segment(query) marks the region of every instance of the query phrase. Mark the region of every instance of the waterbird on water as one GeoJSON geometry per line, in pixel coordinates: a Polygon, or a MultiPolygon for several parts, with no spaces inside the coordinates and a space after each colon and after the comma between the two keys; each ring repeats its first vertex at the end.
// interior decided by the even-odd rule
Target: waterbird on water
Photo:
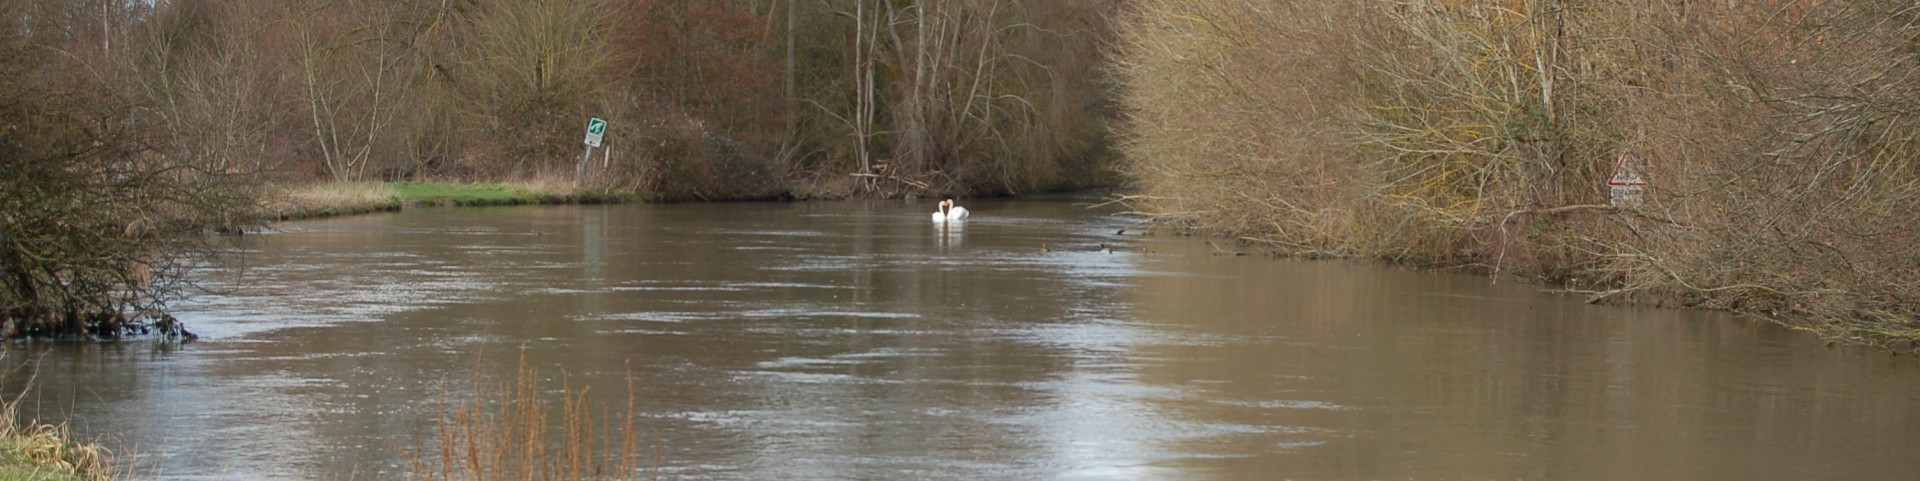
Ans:
{"type": "Polygon", "coordinates": [[[965,220],[970,216],[970,212],[964,207],[956,205],[952,199],[943,200],[939,205],[939,211],[932,213],[932,221],[935,223],[941,223],[951,221],[965,220]]]}

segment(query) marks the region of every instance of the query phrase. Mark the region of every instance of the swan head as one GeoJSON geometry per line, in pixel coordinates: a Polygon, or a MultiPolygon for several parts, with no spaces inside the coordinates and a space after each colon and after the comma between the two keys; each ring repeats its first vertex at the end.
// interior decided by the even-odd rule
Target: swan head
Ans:
{"type": "Polygon", "coordinates": [[[936,222],[943,222],[949,220],[964,220],[970,216],[969,211],[964,207],[958,206],[952,198],[938,202],[939,210],[933,213],[936,222]]]}

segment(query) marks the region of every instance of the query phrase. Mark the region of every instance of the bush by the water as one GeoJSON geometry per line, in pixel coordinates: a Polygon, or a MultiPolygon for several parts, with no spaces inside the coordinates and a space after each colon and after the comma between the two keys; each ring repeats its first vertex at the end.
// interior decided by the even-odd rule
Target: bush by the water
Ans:
{"type": "Polygon", "coordinates": [[[240,214],[246,203],[246,185],[230,180],[220,159],[198,155],[163,133],[167,119],[136,93],[142,77],[116,63],[114,50],[78,49],[71,39],[55,34],[59,23],[36,3],[4,2],[0,7],[0,68],[0,166],[0,323],[4,337],[79,335],[112,337],[157,327],[170,331],[178,327],[155,310],[184,290],[182,274],[205,251],[205,232],[236,229],[245,223],[240,214]]]}
{"type": "Polygon", "coordinates": [[[1529,275],[1588,293],[1594,298],[1737,309],[1858,341],[1877,343],[1920,337],[1920,197],[1920,52],[1920,4],[1910,0],[1835,2],[1675,2],[1528,0],[1379,2],[1145,0],[1135,3],[1121,27],[1124,51],[1118,64],[1127,123],[1124,153],[1141,190],[1133,199],[1142,209],[1178,226],[1233,235],[1295,253],[1371,257],[1529,275]],[[1636,205],[1612,207],[1607,182],[1621,158],[1649,182],[1636,205]]]}

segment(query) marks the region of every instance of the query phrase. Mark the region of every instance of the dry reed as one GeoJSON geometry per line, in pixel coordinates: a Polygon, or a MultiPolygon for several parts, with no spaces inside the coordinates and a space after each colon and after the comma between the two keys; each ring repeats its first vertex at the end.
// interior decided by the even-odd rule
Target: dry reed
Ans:
{"type": "Polygon", "coordinates": [[[107,481],[117,478],[112,451],[97,443],[78,441],[65,424],[55,425],[20,418],[20,404],[24,396],[0,402],[0,479],[26,479],[107,481]]]}
{"type": "Polygon", "coordinates": [[[475,370],[471,399],[450,405],[444,391],[438,403],[435,449],[420,447],[401,453],[410,461],[413,477],[424,481],[495,480],[597,480],[641,478],[633,379],[627,378],[628,400],[624,411],[615,413],[604,410],[596,417],[589,402],[589,387],[573,388],[569,379],[563,379],[559,393],[558,426],[553,425],[554,401],[542,386],[540,370],[528,366],[523,354],[512,380],[501,383],[475,370]],[[595,430],[610,423],[613,429],[595,430]]]}
{"type": "Polygon", "coordinates": [[[358,213],[397,209],[399,205],[398,194],[392,186],[377,182],[325,182],[279,187],[279,195],[268,196],[268,200],[261,210],[269,217],[283,219],[358,213]]]}

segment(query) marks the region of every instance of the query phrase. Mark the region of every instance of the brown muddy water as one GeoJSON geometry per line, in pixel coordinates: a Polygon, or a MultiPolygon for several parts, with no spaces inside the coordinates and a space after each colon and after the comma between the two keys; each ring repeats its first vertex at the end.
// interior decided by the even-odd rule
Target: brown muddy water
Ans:
{"type": "Polygon", "coordinates": [[[187,344],[12,344],[5,348],[6,394],[18,394],[32,375],[24,408],[121,446],[138,479],[396,479],[408,474],[399,449],[431,444],[438,397],[462,398],[476,372],[508,378],[520,360],[592,393],[597,410],[626,409],[627,376],[632,375],[647,477],[686,479],[1910,479],[1920,472],[1920,362],[1876,351],[1824,345],[1810,336],[1717,313],[1597,306],[1514,282],[1346,262],[1219,256],[1199,238],[1114,235],[1130,221],[1087,208],[1082,201],[970,201],[974,219],[942,231],[927,222],[932,202],[842,202],[430,209],[283,224],[266,235],[249,236],[225,269],[206,273],[211,292],[177,309],[201,340],[187,344]]]}

